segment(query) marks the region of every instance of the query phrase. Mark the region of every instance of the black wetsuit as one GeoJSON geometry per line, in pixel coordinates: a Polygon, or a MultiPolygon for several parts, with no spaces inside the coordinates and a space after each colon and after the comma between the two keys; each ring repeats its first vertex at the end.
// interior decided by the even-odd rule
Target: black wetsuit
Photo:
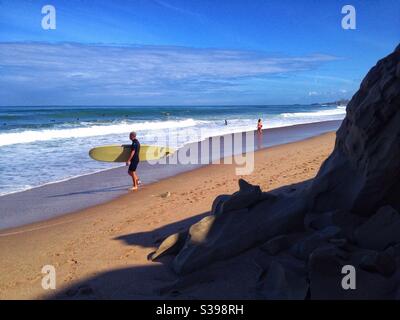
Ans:
{"type": "Polygon", "coordinates": [[[129,166],[129,171],[136,171],[137,166],[139,162],[140,142],[136,139],[135,138],[132,142],[131,148],[132,152],[134,150],[135,152],[133,157],[129,166]]]}

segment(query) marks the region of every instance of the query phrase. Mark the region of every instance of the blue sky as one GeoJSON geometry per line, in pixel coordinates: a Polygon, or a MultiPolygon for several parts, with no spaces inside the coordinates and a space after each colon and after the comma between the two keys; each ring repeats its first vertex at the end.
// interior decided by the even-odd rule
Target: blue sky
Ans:
{"type": "Polygon", "coordinates": [[[286,104],[322,102],[351,97],[366,73],[378,60],[392,51],[400,41],[400,0],[367,0],[357,1],[271,0],[231,1],[201,0],[122,0],[106,1],[80,0],[58,1],[0,0],[0,105],[171,105],[286,104]],[[357,30],[345,30],[341,28],[342,6],[352,4],[356,8],[357,30]],[[42,15],[41,9],[46,3],[56,7],[56,30],[43,30],[41,26],[42,15]]]}

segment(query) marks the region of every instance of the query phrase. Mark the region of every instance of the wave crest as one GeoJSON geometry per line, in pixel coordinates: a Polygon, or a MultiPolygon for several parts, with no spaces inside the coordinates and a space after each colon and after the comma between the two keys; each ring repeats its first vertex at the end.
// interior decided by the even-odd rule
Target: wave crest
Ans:
{"type": "Polygon", "coordinates": [[[93,125],[86,127],[80,127],[65,129],[56,128],[52,129],[36,130],[27,130],[19,132],[6,133],[0,134],[0,146],[4,146],[25,143],[29,143],[41,141],[89,137],[128,133],[132,131],[151,130],[182,128],[194,126],[199,122],[192,119],[184,119],[186,120],[168,121],[151,121],[114,124],[110,125],[93,125]]]}
{"type": "Polygon", "coordinates": [[[283,118],[288,118],[317,117],[326,116],[345,115],[346,113],[346,107],[342,106],[338,106],[338,107],[334,109],[320,110],[312,112],[307,112],[287,113],[282,113],[283,118]]]}

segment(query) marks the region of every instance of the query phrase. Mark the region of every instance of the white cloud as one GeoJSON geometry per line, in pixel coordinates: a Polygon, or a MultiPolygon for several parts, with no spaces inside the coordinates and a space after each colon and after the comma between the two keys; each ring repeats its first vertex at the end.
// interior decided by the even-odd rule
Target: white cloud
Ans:
{"type": "Polygon", "coordinates": [[[45,43],[0,43],[0,84],[3,90],[26,95],[49,93],[56,95],[68,91],[75,96],[126,96],[175,95],[185,92],[206,92],[236,88],[237,79],[263,77],[275,74],[280,74],[313,69],[324,63],[335,60],[333,56],[318,54],[294,57],[282,56],[272,56],[262,52],[237,50],[211,49],[159,46],[141,46],[89,45],[70,43],[55,44],[45,43]]]}

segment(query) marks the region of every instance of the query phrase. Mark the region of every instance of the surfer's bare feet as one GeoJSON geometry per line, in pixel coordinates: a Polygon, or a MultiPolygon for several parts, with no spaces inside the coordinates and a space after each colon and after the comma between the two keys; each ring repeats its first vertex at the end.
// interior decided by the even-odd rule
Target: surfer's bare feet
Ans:
{"type": "Polygon", "coordinates": [[[127,190],[131,191],[137,191],[138,189],[138,187],[132,187],[127,190]]]}

